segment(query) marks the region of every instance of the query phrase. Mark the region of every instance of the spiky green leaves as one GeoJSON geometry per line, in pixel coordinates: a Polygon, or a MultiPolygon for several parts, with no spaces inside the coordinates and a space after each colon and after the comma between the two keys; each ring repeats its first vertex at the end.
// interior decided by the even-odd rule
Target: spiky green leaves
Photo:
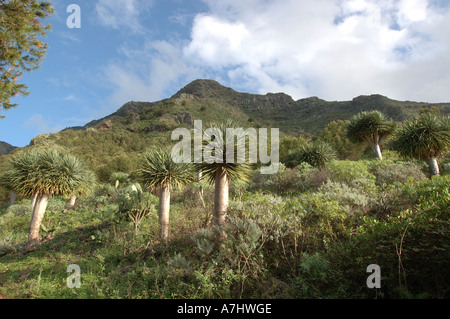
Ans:
{"type": "Polygon", "coordinates": [[[70,154],[61,151],[50,149],[40,149],[22,152],[11,159],[10,166],[7,171],[10,187],[23,196],[32,196],[33,194],[44,195],[51,195],[56,196],[61,195],[68,196],[76,192],[86,189],[95,182],[95,176],[78,158],[70,154]]]}
{"type": "Polygon", "coordinates": [[[393,132],[395,128],[395,124],[392,120],[388,120],[384,114],[378,111],[367,111],[365,112],[361,112],[354,116],[350,121],[347,127],[347,136],[351,142],[356,143],[366,142],[371,145],[380,143],[389,135],[393,132]]]}
{"type": "Polygon", "coordinates": [[[202,171],[202,176],[207,179],[210,184],[214,183],[216,179],[216,174],[218,170],[227,175],[228,180],[232,180],[249,181],[252,172],[254,164],[250,162],[249,152],[256,153],[257,141],[254,140],[249,144],[250,139],[244,130],[233,129],[234,124],[231,120],[223,123],[213,124],[211,128],[205,131],[204,136],[205,138],[202,146],[203,162],[195,164],[196,169],[202,171]],[[254,149],[250,148],[251,145],[254,149]]]}
{"type": "Polygon", "coordinates": [[[192,164],[180,163],[175,163],[172,159],[170,150],[166,149],[160,150],[152,150],[144,154],[144,161],[140,169],[137,174],[138,179],[145,185],[152,187],[164,185],[168,185],[178,188],[186,184],[195,180],[195,177],[192,168],[192,164]]]}
{"type": "Polygon", "coordinates": [[[419,117],[408,120],[404,124],[394,135],[394,139],[391,145],[399,154],[405,157],[426,160],[432,157],[438,157],[450,148],[450,116],[442,117],[428,113],[419,117]]]}
{"type": "Polygon", "coordinates": [[[336,153],[332,146],[325,142],[316,142],[312,143],[308,143],[301,146],[299,150],[291,153],[288,157],[286,164],[287,167],[295,167],[301,163],[305,162],[312,166],[317,168],[321,168],[325,166],[329,162],[337,157],[336,153]]]}

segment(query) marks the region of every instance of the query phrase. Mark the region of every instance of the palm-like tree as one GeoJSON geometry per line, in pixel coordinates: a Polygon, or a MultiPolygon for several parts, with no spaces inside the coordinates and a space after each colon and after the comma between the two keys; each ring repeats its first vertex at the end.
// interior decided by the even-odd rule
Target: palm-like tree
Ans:
{"type": "Polygon", "coordinates": [[[175,187],[179,188],[188,183],[194,181],[195,177],[191,165],[184,163],[175,163],[172,159],[170,150],[164,149],[160,150],[151,150],[144,155],[144,163],[137,173],[138,179],[146,186],[160,188],[159,205],[159,209],[158,209],[160,229],[159,231],[160,237],[163,242],[167,242],[169,235],[169,223],[170,201],[171,189],[175,187]]]}
{"type": "Polygon", "coordinates": [[[41,149],[20,153],[14,157],[10,163],[9,173],[12,175],[11,184],[18,194],[25,196],[31,196],[36,194],[36,202],[33,208],[32,217],[26,250],[30,250],[39,239],[39,230],[44,216],[48,201],[51,196],[67,196],[78,190],[85,181],[88,169],[80,160],[72,155],[57,150],[49,149],[41,149]]]}
{"type": "Polygon", "coordinates": [[[11,185],[11,181],[12,177],[11,172],[7,171],[0,176],[0,186],[4,187],[5,188],[9,191],[11,191],[11,193],[9,205],[10,206],[14,205],[16,198],[17,193],[16,192],[12,187],[11,185]]]}
{"type": "Polygon", "coordinates": [[[68,205],[70,207],[74,207],[78,195],[84,195],[90,193],[95,187],[97,182],[95,174],[91,171],[90,170],[86,170],[80,173],[85,175],[81,177],[81,182],[76,190],[71,194],[68,205]]]}
{"type": "Polygon", "coordinates": [[[419,117],[408,120],[404,124],[395,134],[392,146],[399,154],[405,157],[418,159],[426,161],[430,169],[431,175],[439,175],[438,158],[450,148],[450,116],[442,117],[428,113],[419,117]]]}
{"type": "MultiPolygon", "coordinates": [[[[233,123],[229,121],[212,125],[213,133],[211,131],[205,131],[206,140],[213,141],[216,150],[219,150],[219,153],[212,156],[221,158],[221,162],[202,159],[204,161],[200,163],[196,163],[196,169],[202,171],[202,178],[206,178],[211,184],[215,183],[214,213],[213,218],[213,224],[220,227],[224,225],[227,216],[229,197],[229,187],[230,181],[234,180],[249,181],[252,171],[252,164],[244,161],[241,162],[242,158],[237,158],[246,155],[237,153],[237,146],[241,144],[247,146],[246,136],[241,132],[236,134],[236,139],[234,145],[227,145],[227,128],[233,128],[233,123]],[[233,160],[227,161],[227,153],[233,152],[234,156],[233,160]]],[[[203,144],[203,154],[210,145],[203,144]]]]}
{"type": "Polygon", "coordinates": [[[358,143],[367,142],[372,148],[376,158],[382,159],[382,155],[380,146],[384,141],[388,135],[392,134],[395,129],[395,124],[393,120],[388,120],[384,114],[379,111],[367,111],[356,114],[351,120],[347,127],[347,136],[351,142],[358,143]]]}

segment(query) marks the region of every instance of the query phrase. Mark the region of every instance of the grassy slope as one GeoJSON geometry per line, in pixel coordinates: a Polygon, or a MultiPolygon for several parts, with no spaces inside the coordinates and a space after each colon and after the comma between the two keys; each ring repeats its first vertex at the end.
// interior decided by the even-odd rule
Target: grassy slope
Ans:
{"type": "MultiPolygon", "coordinates": [[[[230,216],[250,218],[260,216],[265,235],[281,236],[278,242],[267,238],[265,244],[256,236],[256,247],[262,247],[257,253],[247,254],[245,244],[254,240],[246,235],[250,230],[243,231],[239,240],[226,241],[222,254],[198,255],[195,237],[201,234],[212,208],[213,189],[204,189],[205,207],[195,200],[195,190],[189,188],[173,194],[171,210],[171,241],[168,247],[159,244],[156,211],[144,221],[136,237],[129,222],[115,223],[113,217],[117,207],[113,199],[81,198],[74,209],[65,209],[66,199],[56,198],[50,201],[41,232],[43,243],[36,251],[26,254],[21,253],[27,234],[31,213],[28,199],[20,202],[8,211],[6,206],[0,207],[0,297],[7,298],[233,298],[241,296],[248,298],[348,298],[448,297],[448,267],[444,266],[448,256],[449,220],[443,209],[449,207],[448,179],[412,183],[402,177],[393,189],[379,189],[369,196],[395,196],[394,200],[406,206],[390,208],[389,215],[378,217],[361,203],[348,201],[365,195],[363,188],[355,188],[338,199],[330,199],[317,187],[296,196],[278,195],[269,188],[264,189],[264,194],[247,190],[240,199],[240,193],[232,190],[230,216]],[[380,264],[383,272],[382,289],[375,291],[364,288],[367,275],[364,268],[371,263],[380,264]],[[66,270],[69,264],[78,264],[82,270],[82,289],[69,289],[66,284],[69,275],[66,270]],[[396,289],[400,280],[407,281],[410,295],[396,289]],[[402,267],[399,274],[397,248],[403,244],[402,267]],[[243,292],[236,288],[240,282],[245,284],[243,292]],[[273,233],[269,232],[272,225],[278,225],[273,233]],[[302,225],[301,232],[296,228],[297,224],[302,225]],[[294,245],[294,237],[300,245],[294,245]]],[[[393,169],[392,162],[382,164],[345,161],[332,164],[337,173],[343,170],[352,174],[351,180],[357,177],[373,177],[367,170],[367,166],[379,165],[377,179],[382,177],[387,168],[393,169]]],[[[335,175],[329,175],[334,182],[341,180],[335,175]]],[[[373,185],[373,181],[366,179],[367,186],[373,185]]]]}

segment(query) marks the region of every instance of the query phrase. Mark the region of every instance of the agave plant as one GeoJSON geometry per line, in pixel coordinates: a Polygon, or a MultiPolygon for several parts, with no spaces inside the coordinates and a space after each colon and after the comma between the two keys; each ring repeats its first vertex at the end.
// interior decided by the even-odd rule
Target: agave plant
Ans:
{"type": "Polygon", "coordinates": [[[134,183],[124,188],[120,189],[117,187],[121,184],[116,182],[116,194],[118,195],[117,202],[119,206],[118,215],[118,220],[121,220],[125,217],[132,221],[134,225],[134,234],[136,238],[138,230],[143,219],[149,215],[154,209],[155,204],[154,199],[157,200],[157,198],[152,194],[143,192],[143,191],[139,183],[134,183]]]}
{"type": "Polygon", "coordinates": [[[32,217],[26,250],[30,250],[39,239],[39,230],[44,216],[48,201],[51,196],[68,196],[81,187],[85,182],[86,175],[89,175],[87,167],[77,158],[72,155],[57,150],[49,149],[40,149],[20,153],[11,159],[9,171],[11,175],[11,185],[21,196],[31,196],[36,194],[36,202],[33,208],[32,217]]]}
{"type": "Polygon", "coordinates": [[[438,158],[450,148],[450,116],[442,117],[430,113],[426,113],[419,117],[408,120],[404,124],[395,134],[392,144],[393,149],[397,151],[401,155],[405,157],[418,159],[426,161],[430,169],[431,175],[440,175],[438,162],[438,158]]]}
{"type": "Polygon", "coordinates": [[[169,235],[169,221],[170,203],[171,189],[175,187],[179,188],[188,183],[193,182],[195,178],[191,165],[184,163],[175,163],[172,159],[170,150],[164,149],[160,150],[151,150],[144,155],[144,162],[137,174],[138,179],[146,186],[160,188],[160,194],[159,209],[158,209],[160,229],[159,231],[160,237],[163,242],[167,242],[169,235]]]}
{"type": "Polygon", "coordinates": [[[389,135],[392,134],[395,129],[395,124],[392,120],[388,120],[384,114],[379,111],[368,111],[364,112],[360,112],[353,117],[347,127],[347,136],[352,143],[360,143],[365,142],[372,147],[374,154],[376,158],[382,159],[382,155],[380,146],[389,135]]]}
{"type": "MultiPolygon", "coordinates": [[[[251,174],[253,165],[245,161],[246,154],[239,153],[237,149],[239,145],[243,146],[247,145],[245,134],[241,131],[235,131],[235,143],[229,145],[226,143],[228,130],[234,126],[233,122],[227,121],[228,122],[217,124],[213,124],[211,129],[205,131],[204,136],[204,141],[212,141],[212,143],[203,143],[203,151],[204,157],[202,163],[196,163],[196,168],[202,172],[202,178],[206,178],[208,182],[215,185],[214,211],[213,222],[216,226],[222,227],[225,222],[228,210],[229,194],[229,185],[232,180],[249,181],[251,174]],[[216,160],[206,157],[207,151],[211,151],[211,144],[214,151],[210,153],[216,160]]],[[[245,150],[249,149],[245,146],[245,150]]]]}
{"type": "Polygon", "coordinates": [[[329,162],[337,157],[336,153],[332,146],[325,142],[317,142],[313,143],[308,143],[302,146],[299,151],[295,153],[299,162],[300,163],[305,162],[314,167],[318,168],[322,168],[329,162]]]}

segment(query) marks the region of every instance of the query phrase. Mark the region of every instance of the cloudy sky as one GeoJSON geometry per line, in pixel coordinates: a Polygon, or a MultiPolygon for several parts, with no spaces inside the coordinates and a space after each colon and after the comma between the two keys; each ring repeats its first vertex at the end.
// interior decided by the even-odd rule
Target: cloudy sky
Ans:
{"type": "Polygon", "coordinates": [[[57,132],[65,127],[82,125],[112,113],[128,101],[155,101],[169,97],[191,81],[200,78],[213,79],[238,91],[253,93],[284,92],[296,99],[314,96],[330,101],[351,99],[359,95],[380,94],[399,100],[410,100],[426,102],[450,102],[450,0],[54,0],[56,12],[48,21],[54,28],[46,39],[49,44],[49,50],[40,69],[24,75],[22,81],[30,86],[31,96],[14,98],[17,108],[1,112],[7,118],[0,120],[0,140],[16,146],[25,146],[38,134],[57,132]],[[69,4],[77,4],[81,10],[81,28],[69,28],[66,21],[72,12],[66,12],[69,4]]]}

